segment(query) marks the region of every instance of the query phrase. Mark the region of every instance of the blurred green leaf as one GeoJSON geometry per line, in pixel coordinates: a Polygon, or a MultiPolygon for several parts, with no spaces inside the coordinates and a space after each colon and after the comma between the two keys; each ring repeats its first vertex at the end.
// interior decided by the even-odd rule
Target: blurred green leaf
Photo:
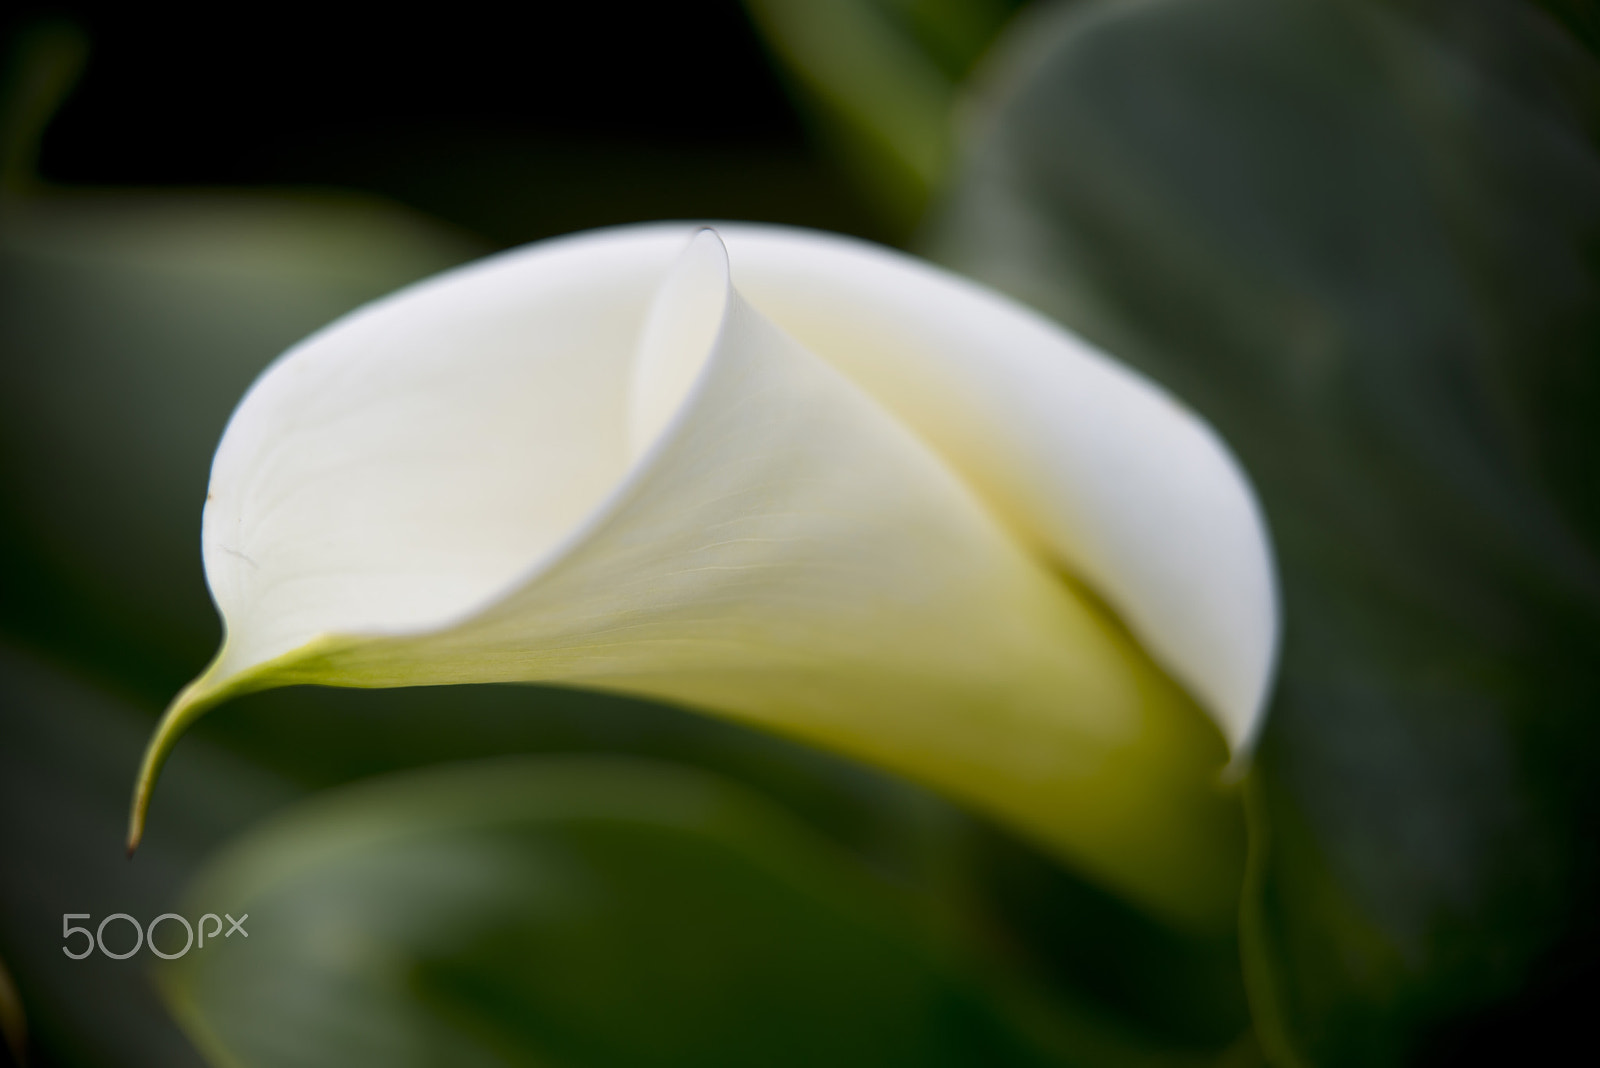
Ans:
{"type": "Polygon", "coordinates": [[[54,193],[0,203],[0,537],[0,579],[8,588],[0,626],[30,640],[86,652],[135,678],[180,679],[215,646],[217,623],[204,588],[198,550],[198,521],[211,455],[233,404],[272,357],[308,333],[358,304],[469,257],[471,244],[395,207],[347,195],[172,193],[54,193]]]}
{"type": "MultiPolygon", "coordinates": [[[[485,686],[366,690],[302,687],[249,695],[202,719],[191,734],[197,741],[238,755],[304,789],[322,789],[393,771],[511,753],[628,754],[695,767],[738,782],[773,799],[843,849],[892,879],[920,889],[926,913],[949,915],[966,877],[962,869],[973,821],[954,804],[905,780],[769,733],[668,706],[614,695],[538,686],[485,686]]],[[[169,803],[156,798],[151,833],[158,833],[169,803]]],[[[186,760],[187,739],[173,757],[174,767],[186,760]]]]}
{"type": "Polygon", "coordinates": [[[88,910],[98,917],[122,910],[148,919],[169,909],[206,851],[298,795],[395,769],[509,752],[636,752],[697,764],[754,784],[885,877],[906,888],[906,914],[937,925],[957,924],[967,823],[956,809],[916,788],[792,743],[674,709],[601,695],[528,687],[360,691],[294,689],[249,697],[200,725],[172,761],[173,788],[158,801],[158,820],[136,858],[125,859],[122,843],[131,778],[160,703],[131,701],[75,678],[61,667],[0,643],[0,856],[0,957],[14,968],[45,1064],[197,1065],[146,983],[148,959],[70,961],[60,954],[61,913],[88,910]]]}
{"type": "Polygon", "coordinates": [[[710,771],[776,800],[851,859],[831,861],[890,885],[897,921],[926,941],[930,930],[968,947],[1016,1026],[1034,1037],[1056,1063],[1114,1068],[1199,1068],[1244,1028],[1236,969],[1222,941],[1191,944],[1059,868],[1021,842],[975,825],[951,805],[908,784],[792,743],[679,710],[607,696],[529,687],[346,691],[300,688],[248,697],[200,724],[170,764],[174,787],[159,799],[149,839],[130,863],[120,849],[129,778],[158,705],[122,700],[21,652],[0,648],[0,854],[0,953],[16,970],[41,1053],[54,1065],[179,1065],[196,1063],[155,1003],[147,982],[149,959],[69,961],[59,954],[61,913],[126,911],[147,919],[182,905],[176,893],[208,851],[255,820],[310,792],[394,769],[509,752],[637,753],[710,771]]]}
{"type": "MultiPolygon", "coordinates": [[[[1173,932],[1109,893],[1087,884],[1031,847],[906,781],[786,740],[682,710],[613,696],[540,687],[480,686],[372,691],[298,688],[248,696],[198,723],[192,741],[230,751],[303,788],[320,789],[393,770],[504,753],[633,754],[710,772],[775,801],[858,863],[894,885],[903,917],[958,936],[1024,1004],[1020,1008],[1065,1064],[1124,1067],[1205,1065],[1249,1027],[1232,933],[1203,937],[1173,932]]],[[[151,832],[159,835],[175,801],[158,797],[151,832]]],[[[187,762],[187,740],[174,757],[174,768],[187,762]]]]}
{"type": "Polygon", "coordinates": [[[987,97],[977,102],[957,188],[929,237],[944,260],[1029,300],[1156,377],[1210,418],[1238,452],[1261,491],[1280,552],[1287,616],[1281,682],[1251,780],[1255,856],[1246,932],[1254,1011],[1280,1064],[1535,1062],[1582,1026],[1600,944],[1596,917],[1600,666],[1600,162],[1600,70],[1573,38],[1529,3],[1302,0],[1150,0],[1034,11],[1000,47],[987,97]]]}
{"type": "Polygon", "coordinates": [[[916,221],[945,174],[950,154],[950,120],[958,85],[1021,0],[744,0],[750,16],[799,89],[801,99],[814,105],[826,136],[897,228],[907,229],[916,221]]]}
{"type": "Polygon", "coordinates": [[[667,766],[591,759],[500,760],[396,777],[323,796],[234,846],[206,872],[189,896],[188,912],[249,913],[249,939],[215,942],[171,965],[164,982],[176,1011],[217,1063],[245,1065],[561,1064],[571,1066],[941,1064],[1042,1064],[1040,1052],[1011,1027],[957,957],[907,923],[892,894],[778,811],[715,779],[667,766]]]}
{"type": "MultiPolygon", "coordinates": [[[[1227,1065],[1256,1063],[1243,1058],[1254,1045],[1235,931],[1199,935],[1174,930],[1112,892],[1088,884],[1012,839],[980,834],[966,861],[968,876],[975,884],[980,927],[1003,954],[1009,969],[1054,992],[1057,1004],[1094,1012],[1180,1062],[1210,1065],[1220,1056],[1227,1065]]],[[[1139,1063],[1127,1049],[1095,1061],[1120,1068],[1139,1063]]]]}

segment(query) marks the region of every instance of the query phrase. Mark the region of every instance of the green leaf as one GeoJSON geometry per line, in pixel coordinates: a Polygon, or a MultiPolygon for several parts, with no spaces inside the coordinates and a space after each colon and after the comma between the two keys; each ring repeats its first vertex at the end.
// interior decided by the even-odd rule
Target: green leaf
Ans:
{"type": "Polygon", "coordinates": [[[958,86],[1003,23],[1019,4],[1018,0],[744,0],[748,12],[779,61],[795,81],[802,100],[816,109],[825,135],[894,225],[906,229],[921,215],[930,195],[944,177],[950,154],[950,120],[958,86]]]}
{"type": "Polygon", "coordinates": [[[1041,11],[1002,46],[953,195],[930,237],[944,260],[1033,302],[1169,386],[1222,430],[1260,489],[1279,550],[1287,614],[1281,681],[1252,777],[1254,856],[1245,934],[1258,1024],[1279,1063],[1376,1065],[1529,1057],[1545,1038],[1577,1027],[1576,994],[1600,946],[1593,901],[1600,676],[1600,362],[1600,70],[1574,39],[1532,6],[1505,2],[1377,4],[1343,0],[1157,0],[1041,11]]]}
{"type": "Polygon", "coordinates": [[[592,758],[515,758],[397,776],[320,797],[232,846],[193,886],[184,914],[248,914],[249,938],[216,939],[168,967],[163,983],[176,1012],[215,1063],[234,1065],[448,1064],[665,1065],[1030,1064],[1042,1056],[1011,1024],[954,953],[911,924],[896,896],[778,811],[713,778],[668,766],[592,758]]]}
{"type": "Polygon", "coordinates": [[[1115,897],[1084,884],[1021,842],[974,824],[950,804],[905,783],[781,739],[670,708],[601,695],[525,687],[350,691],[301,688],[245,697],[223,715],[205,719],[173,760],[151,835],[131,862],[121,852],[129,775],[156,711],[77,680],[21,651],[0,646],[0,877],[0,954],[17,977],[37,1053],[58,1064],[190,1065],[200,1063],[158,1005],[147,978],[152,958],[68,960],[60,952],[61,914],[127,912],[143,919],[190,907],[177,896],[210,849],[309,791],[428,762],[532,750],[595,754],[625,751],[698,767],[776,800],[818,834],[852,859],[830,863],[892,883],[897,923],[951,959],[961,955],[931,929],[970,947],[976,961],[953,970],[980,974],[1011,1023],[1037,1039],[1057,1063],[1115,1068],[1198,1068],[1243,1029],[1237,970],[1221,938],[1197,941],[1163,929],[1115,897]]]}
{"type": "Polygon", "coordinates": [[[200,725],[171,764],[156,827],[131,862],[122,851],[129,780],[159,707],[128,701],[21,650],[0,645],[0,879],[0,955],[18,980],[36,1052],[53,1064],[199,1065],[198,1059],[171,1023],[147,981],[150,958],[69,960],[60,953],[62,913],[89,911],[97,919],[120,910],[147,920],[179,906],[176,895],[210,849],[299,795],[368,775],[440,761],[528,750],[629,751],[694,763],[758,785],[875,870],[918,889],[915,912],[930,922],[951,923],[958,906],[959,844],[969,828],[955,808],[921,791],[799,745],[678,710],[601,695],[527,687],[360,691],[296,689],[249,697],[200,725]]]}

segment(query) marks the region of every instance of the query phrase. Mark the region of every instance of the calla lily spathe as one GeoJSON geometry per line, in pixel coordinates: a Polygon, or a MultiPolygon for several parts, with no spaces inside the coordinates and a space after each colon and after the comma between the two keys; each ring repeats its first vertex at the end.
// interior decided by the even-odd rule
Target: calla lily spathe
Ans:
{"type": "Polygon", "coordinates": [[[1237,849],[1236,811],[1216,793],[1217,771],[1252,743],[1271,670],[1278,626],[1271,560],[1261,518],[1244,477],[1210,429],[1157,388],[1016,304],[920,261],[854,240],[774,226],[661,224],[604,231],[538,244],[447,273],[355,312],[284,355],[257,380],[232,417],[215,457],[202,527],[205,571],[227,632],[215,662],[176,699],[151,742],[137,788],[132,836],[136,842],[155,775],[177,737],[204,709],[235,693],[292,683],[383,686],[500,681],[546,681],[644,695],[766,726],[904,772],[988,811],[1149,905],[1176,916],[1214,915],[1236,889],[1214,855],[1237,849]]]}

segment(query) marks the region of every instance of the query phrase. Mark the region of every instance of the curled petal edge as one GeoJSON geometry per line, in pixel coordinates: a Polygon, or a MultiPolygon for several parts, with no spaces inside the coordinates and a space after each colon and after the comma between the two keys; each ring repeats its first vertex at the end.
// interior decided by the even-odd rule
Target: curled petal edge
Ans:
{"type": "MultiPolygon", "coordinates": [[[[1023,404],[1023,417],[974,429],[1032,373],[1046,398],[1089,382],[1134,421],[1176,420],[1157,444],[1198,452],[1214,484],[1238,483],[1247,535],[1253,519],[1271,619],[1260,674],[1266,675],[1277,636],[1269,560],[1249,490],[1209,431],[1157,391],[1006,302],[945,274],[857,243],[771,228],[726,227],[737,287],[720,240],[703,231],[681,256],[688,227],[646,227],[553,242],[444,276],[359,312],[286,354],[242,401],[218,452],[205,519],[206,571],[229,631],[217,660],[174,701],[148,748],[136,790],[129,845],[137,843],[156,774],[175,740],[205,709],[240,692],[295,683],[386,686],[478,681],[546,681],[633,693],[716,711],[904,771],[988,810],[1159,911],[1191,922],[1229,911],[1237,883],[1238,821],[1213,781],[1227,754],[1184,694],[1105,613],[1051,568],[1053,557],[1104,593],[1156,657],[1197,694],[1236,745],[1250,735],[1162,652],[1173,645],[1140,625],[1162,598],[1135,609],[1141,578],[1093,547],[1121,524],[1150,518],[1138,486],[1117,488],[1073,460],[1063,477],[1054,420],[1023,404]],[[356,533],[399,527],[425,542],[440,510],[411,507],[375,456],[415,438],[418,397],[431,417],[451,382],[462,376],[490,395],[520,396],[494,373],[529,356],[500,350],[441,376],[435,349],[486,310],[504,312],[541,272],[571,281],[605,275],[615,308],[592,337],[554,317],[559,353],[614,350],[619,337],[641,337],[629,360],[542,383],[546,415],[593,394],[594,378],[625,385],[618,411],[581,413],[610,427],[590,444],[604,462],[563,488],[557,520],[516,544],[517,522],[496,523],[484,543],[502,573],[446,576],[417,604],[392,604],[389,618],[350,619],[293,601],[306,574],[262,575],[262,561],[306,561],[247,540],[263,531],[290,546],[329,537],[326,507],[375,488],[356,533]],[[1004,389],[983,389],[971,303],[988,316],[1004,389]],[[275,597],[302,629],[262,636],[250,606],[275,597]],[[942,286],[911,327],[890,321],[924,274],[942,286]],[[324,448],[353,422],[383,447],[329,459],[324,448]],[[1052,344],[1079,365],[1068,378],[1035,370],[1052,344]],[[409,352],[374,363],[382,341],[421,336],[409,352]],[[399,365],[401,385],[375,398],[366,383],[399,365]],[[884,261],[852,285],[852,257],[884,261]],[[921,373],[909,362],[918,341],[934,341],[921,373]],[[1077,513],[1098,506],[1113,512],[1097,526],[1077,513]],[[1023,472],[984,477],[1007,458],[1023,472]]],[[[456,459],[466,469],[507,445],[490,425],[456,459]]],[[[462,527],[504,487],[467,484],[462,527]]],[[[386,546],[362,582],[392,582],[386,546]]],[[[1093,415],[1095,398],[1076,398],[1067,414],[1093,415]]],[[[1076,433],[1121,435],[1115,419],[1076,433]]],[[[1238,493],[1226,501],[1240,527],[1238,493]]]]}

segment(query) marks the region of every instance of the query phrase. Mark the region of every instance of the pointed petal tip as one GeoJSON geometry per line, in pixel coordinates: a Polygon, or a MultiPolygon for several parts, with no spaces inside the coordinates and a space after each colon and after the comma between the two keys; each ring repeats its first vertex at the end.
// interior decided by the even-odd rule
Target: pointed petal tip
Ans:
{"type": "MultiPolygon", "coordinates": [[[[154,784],[155,772],[147,774],[143,766],[136,780],[130,809],[129,822],[125,845],[127,859],[131,860],[142,841],[150,799],[154,784]]],[[[149,759],[149,753],[147,749],[146,763],[149,759]]]]}
{"type": "Polygon", "coordinates": [[[126,848],[127,856],[131,859],[141,843],[154,788],[162,767],[181,736],[203,713],[238,690],[239,673],[219,680],[217,669],[224,655],[220,652],[202,674],[180,691],[164,712],[144,750],[134,787],[130,808],[126,848]]]}
{"type": "Polygon", "coordinates": [[[721,334],[730,302],[731,286],[728,251],[719,233],[707,226],[696,232],[671,266],[654,295],[635,349],[630,394],[629,436],[634,457],[647,453],[684,407],[721,334]]]}

